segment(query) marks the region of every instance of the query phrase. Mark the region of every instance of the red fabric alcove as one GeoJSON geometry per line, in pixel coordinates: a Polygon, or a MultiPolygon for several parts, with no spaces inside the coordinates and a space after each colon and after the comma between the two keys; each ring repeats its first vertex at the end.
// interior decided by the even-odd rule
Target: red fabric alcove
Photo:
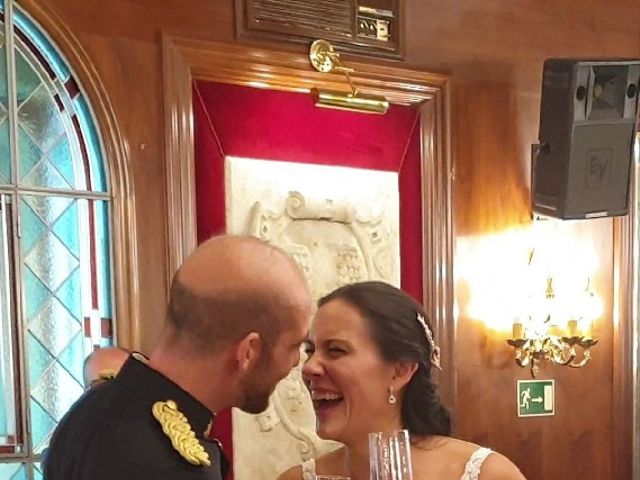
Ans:
{"type": "MultiPolygon", "coordinates": [[[[225,231],[224,156],[229,155],[259,159],[345,166],[399,172],[400,218],[401,284],[403,289],[421,302],[422,298],[422,212],[420,146],[420,120],[417,108],[392,105],[384,116],[317,108],[309,95],[198,81],[195,83],[193,93],[197,219],[198,243],[225,231]]],[[[223,444],[225,453],[233,465],[231,418],[230,410],[218,414],[213,433],[223,444]]]]}

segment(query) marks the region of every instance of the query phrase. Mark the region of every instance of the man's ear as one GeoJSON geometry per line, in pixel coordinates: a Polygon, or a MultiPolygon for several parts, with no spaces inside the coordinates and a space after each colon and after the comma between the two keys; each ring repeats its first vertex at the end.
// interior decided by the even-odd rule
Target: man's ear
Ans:
{"type": "Polygon", "coordinates": [[[393,381],[396,389],[398,390],[402,389],[406,385],[407,385],[418,368],[418,363],[416,362],[405,361],[395,362],[393,373],[393,381]]]}
{"type": "Polygon", "coordinates": [[[257,332],[250,332],[238,342],[236,344],[235,357],[238,367],[241,371],[246,372],[254,368],[260,358],[262,351],[262,342],[260,336],[257,332]]]}

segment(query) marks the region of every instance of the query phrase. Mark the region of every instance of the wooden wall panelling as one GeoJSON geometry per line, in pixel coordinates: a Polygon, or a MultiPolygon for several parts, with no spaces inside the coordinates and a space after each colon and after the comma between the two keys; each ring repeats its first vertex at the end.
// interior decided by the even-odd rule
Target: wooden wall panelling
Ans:
{"type": "MultiPolygon", "coordinates": [[[[637,235],[630,220],[627,218],[616,221],[614,232],[614,276],[613,280],[615,302],[613,312],[613,359],[612,419],[613,429],[612,450],[613,454],[612,463],[617,466],[618,475],[622,478],[632,478],[633,462],[633,438],[639,427],[634,421],[630,421],[629,412],[633,412],[635,382],[633,376],[634,368],[634,332],[633,323],[636,316],[634,305],[637,301],[634,297],[635,283],[634,266],[637,270],[637,262],[633,258],[633,250],[637,235]]],[[[631,414],[634,419],[636,414],[631,414]]]]}
{"type": "MultiPolygon", "coordinates": [[[[514,122],[514,118],[532,117],[537,120],[540,97],[502,83],[461,82],[453,86],[453,135],[466,141],[453,143],[455,166],[454,199],[455,236],[457,245],[471,251],[463,254],[458,249],[454,255],[454,270],[464,272],[480,260],[490,265],[484,274],[471,283],[458,275],[455,289],[458,320],[456,351],[465,353],[457,358],[458,372],[456,424],[458,435],[499,450],[514,460],[531,480],[557,477],[589,479],[625,478],[621,464],[614,463],[611,442],[617,425],[611,418],[616,408],[612,399],[614,339],[612,318],[613,298],[613,220],[607,219],[601,221],[564,223],[565,229],[577,245],[592,242],[598,255],[594,287],[605,305],[604,314],[597,324],[597,334],[601,341],[593,350],[593,360],[586,368],[578,370],[544,365],[540,377],[556,379],[557,414],[548,418],[518,418],[516,412],[516,380],[530,378],[530,372],[515,365],[512,348],[506,346],[507,332],[492,331],[484,322],[491,323],[492,318],[477,318],[469,309],[469,304],[483,282],[491,282],[495,271],[508,273],[504,252],[487,251],[485,244],[499,242],[508,232],[530,227],[528,179],[530,143],[537,137],[536,121],[514,122]],[[570,460],[578,450],[590,462],[578,465],[570,460]],[[489,254],[495,255],[489,260],[482,260],[489,254]]],[[[492,286],[498,303],[507,301],[512,290],[499,291],[505,286],[498,283],[492,286]]],[[[530,245],[523,240],[518,247],[523,259],[530,245]]],[[[500,304],[491,311],[501,315],[500,304]]],[[[567,240],[559,237],[559,244],[567,240]]]]}
{"type": "MultiPolygon", "coordinates": [[[[613,464],[619,466],[618,474],[623,478],[637,478],[640,474],[640,424],[640,385],[637,380],[640,371],[638,367],[638,351],[633,351],[638,347],[640,340],[640,330],[638,326],[638,274],[640,266],[638,256],[638,228],[640,228],[640,213],[638,207],[638,192],[640,187],[639,168],[638,162],[634,161],[632,165],[630,204],[630,216],[616,220],[614,232],[614,294],[615,302],[613,314],[614,336],[613,379],[613,464]],[[633,412],[630,421],[629,412],[633,412]]],[[[640,132],[636,135],[640,142],[640,132]]]]}
{"type": "Polygon", "coordinates": [[[167,272],[175,272],[187,256],[196,246],[197,240],[195,192],[195,172],[193,138],[193,130],[192,86],[191,67],[169,37],[163,35],[163,84],[165,93],[164,100],[165,133],[166,131],[165,147],[167,194],[167,235],[169,246],[167,272]]]}
{"type": "Polygon", "coordinates": [[[135,205],[135,214],[137,234],[136,250],[138,259],[133,274],[137,276],[138,288],[135,293],[139,307],[139,319],[138,342],[131,345],[145,353],[149,353],[159,337],[165,319],[167,250],[165,217],[159,213],[165,211],[165,175],[163,162],[162,137],[162,77],[154,71],[161,63],[160,51],[152,44],[125,38],[91,37],[89,52],[106,85],[110,85],[109,96],[116,112],[118,121],[122,130],[135,205]]]}

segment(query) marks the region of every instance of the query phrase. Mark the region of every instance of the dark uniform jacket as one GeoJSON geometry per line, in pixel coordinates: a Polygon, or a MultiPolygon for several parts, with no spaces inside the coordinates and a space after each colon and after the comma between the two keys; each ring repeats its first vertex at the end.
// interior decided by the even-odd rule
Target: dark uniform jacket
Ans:
{"type": "Polygon", "coordinates": [[[212,413],[188,393],[132,355],[126,362],[116,378],[89,391],[81,397],[62,420],[53,436],[43,462],[45,480],[222,480],[228,468],[228,464],[217,443],[208,441],[204,436],[212,419],[212,413]],[[194,465],[185,460],[175,448],[152,413],[154,402],[173,400],[181,413],[185,415],[197,439],[209,455],[211,466],[194,465]]]}

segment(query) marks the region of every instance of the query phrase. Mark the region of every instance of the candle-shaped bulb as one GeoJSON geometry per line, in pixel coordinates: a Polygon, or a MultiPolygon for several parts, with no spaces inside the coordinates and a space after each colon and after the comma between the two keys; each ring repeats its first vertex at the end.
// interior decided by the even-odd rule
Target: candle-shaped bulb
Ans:
{"type": "Polygon", "coordinates": [[[512,335],[513,339],[523,339],[524,337],[524,331],[522,323],[520,323],[520,319],[516,318],[514,321],[512,328],[512,335]]]}

